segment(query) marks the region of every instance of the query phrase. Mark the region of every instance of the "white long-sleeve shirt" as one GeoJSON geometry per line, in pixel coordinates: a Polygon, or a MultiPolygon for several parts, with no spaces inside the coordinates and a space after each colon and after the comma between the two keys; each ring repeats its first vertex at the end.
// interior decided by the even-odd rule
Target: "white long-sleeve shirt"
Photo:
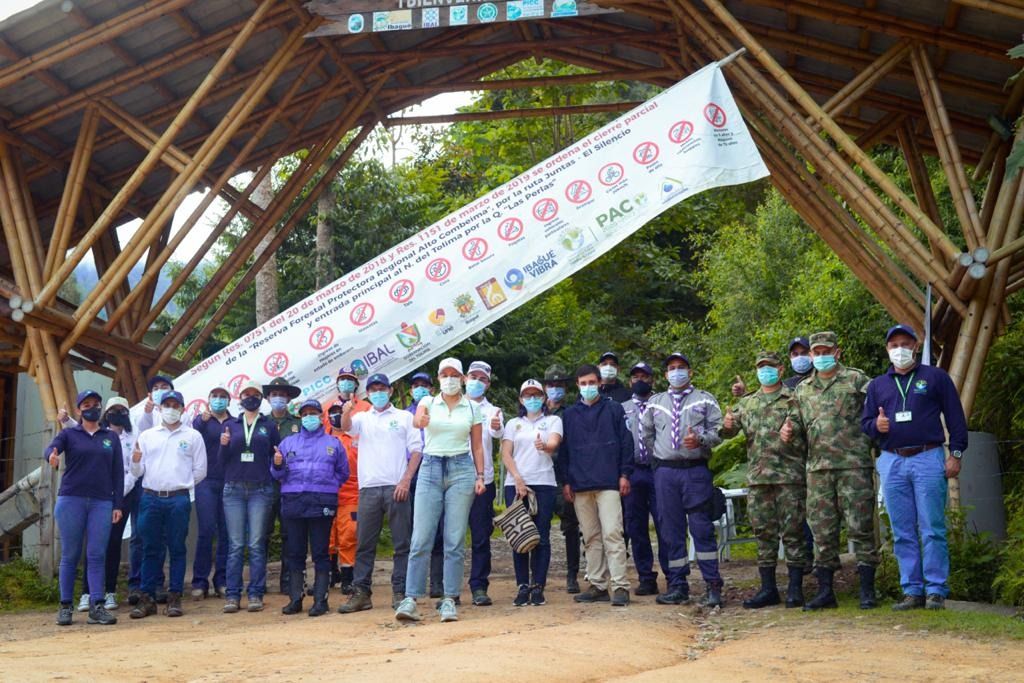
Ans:
{"type": "MultiPolygon", "coordinates": [[[[484,457],[484,484],[491,484],[494,480],[494,460],[493,455],[494,439],[502,439],[504,432],[504,424],[497,430],[491,430],[491,422],[495,415],[500,412],[500,408],[490,403],[484,396],[480,401],[476,402],[483,414],[482,444],[484,457]]],[[[470,447],[467,451],[472,452],[470,447]]]]}
{"type": "Polygon", "coordinates": [[[204,442],[199,432],[182,423],[172,430],[163,424],[143,432],[138,437],[137,444],[142,453],[141,462],[131,464],[131,474],[138,478],[145,477],[145,488],[157,491],[170,491],[192,488],[206,478],[207,464],[207,455],[204,442]]]}

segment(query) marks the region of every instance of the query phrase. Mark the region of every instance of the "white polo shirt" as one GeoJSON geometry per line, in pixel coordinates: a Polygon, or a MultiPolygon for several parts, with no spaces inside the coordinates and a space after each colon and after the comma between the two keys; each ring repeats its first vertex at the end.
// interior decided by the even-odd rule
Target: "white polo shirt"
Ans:
{"type": "Polygon", "coordinates": [[[357,413],[352,416],[351,436],[359,438],[359,489],[397,485],[405,473],[407,466],[407,453],[422,452],[423,446],[420,430],[413,427],[413,415],[407,411],[398,409],[390,404],[382,411],[374,409],[357,413]]]}
{"type": "MultiPolygon", "coordinates": [[[[531,421],[528,417],[518,417],[509,421],[505,427],[503,441],[511,441],[513,446],[512,455],[520,475],[527,485],[556,485],[556,481],[552,456],[538,451],[534,443],[538,433],[545,444],[552,433],[563,435],[562,419],[558,416],[547,415],[531,421]]],[[[506,473],[505,486],[515,486],[511,473],[506,473]]]]}
{"type": "Polygon", "coordinates": [[[206,477],[207,465],[207,454],[203,439],[199,432],[181,422],[178,427],[172,430],[162,424],[157,427],[143,431],[138,437],[137,444],[142,453],[141,462],[131,464],[131,473],[137,478],[145,477],[144,488],[157,491],[170,491],[193,488],[206,477]]]}

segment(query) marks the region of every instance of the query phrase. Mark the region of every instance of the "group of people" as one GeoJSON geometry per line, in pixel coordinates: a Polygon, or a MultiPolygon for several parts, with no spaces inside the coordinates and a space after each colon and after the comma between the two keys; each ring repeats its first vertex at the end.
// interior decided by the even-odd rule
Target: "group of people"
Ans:
{"type": "Polygon", "coordinates": [[[714,396],[694,386],[690,359],[681,352],[667,355],[659,373],[642,361],[628,369],[629,386],[619,381],[619,358],[612,351],[570,373],[561,365],[550,366],[542,379],[525,379],[519,389],[517,416],[508,419],[486,397],[493,374],[487,362],[444,358],[435,377],[419,371],[410,378],[411,405],[397,408],[391,380],[379,372],[361,380],[345,369],[337,377],[338,397],[325,407],[315,400],[296,402],[302,390],[279,378],[264,386],[250,381],[237,392],[241,413],[230,414],[231,395],[223,385],[210,389],[206,410],[187,425],[181,422],[185,401],[167,377],[153,377],[147,401],[131,414],[125,399],[83,391],[76,402],[78,422],[62,414],[65,426],[43,453],[52,466],[65,465],[55,513],[62,537],[59,625],[72,624],[74,585],[79,559],[86,552],[83,606],[90,624],[116,624],[116,586],[125,522],[133,525],[128,585],[132,619],[155,615],[169,555],[165,614],[181,617],[192,494],[199,528],[192,579],[192,599],[223,596],[225,613],[239,612],[244,591],[247,612],[261,612],[266,586],[267,541],[279,517],[283,549],[281,590],[290,597],[282,613],[298,614],[311,593],[310,617],[327,613],[329,586],[340,582],[348,599],[337,611],[344,614],[373,609],[373,570],[385,516],[394,548],[390,603],[398,621],[421,621],[418,601],[430,595],[442,622],[458,620],[467,530],[471,552],[469,584],[473,605],[487,607],[496,488],[494,442],[499,441],[505,502],[531,496],[541,542],[527,554],[514,554],[515,606],[544,605],[551,554],[551,525],[556,513],[566,542],[566,589],[579,603],[629,604],[628,543],[639,580],[632,593],[672,606],[690,601],[688,534],[706,587],[704,606],[724,606],[714,524],[724,504],[707,463],[716,444],[742,432],[748,445],[749,518],[757,540],[761,589],[742,605],[754,609],[781,603],[775,572],[780,538],[789,570],[785,605],[812,610],[837,606],[831,580],[839,566],[839,523],[844,521],[856,554],[862,608],[876,607],[875,487],[872,467],[877,468],[890,519],[905,598],[894,607],[941,609],[949,588],[944,516],[946,478],[956,476],[967,441],[966,420],[947,373],[917,361],[917,335],[910,326],[896,325],[885,335],[892,368],[874,380],[843,364],[835,333],[821,332],[789,343],[791,378],[779,354],[764,350],[754,359],[759,389],[748,393],[741,380],[732,388],[738,402],[723,412],[714,396]],[[818,593],[804,602],[802,578],[813,565],[818,593]],[[659,585],[649,529],[653,520],[664,590],[659,585]],[[586,591],[579,586],[581,540],[586,557],[586,591]],[[307,556],[314,566],[312,586],[306,589],[307,556]],[[667,391],[655,392],[659,374],[667,381],[667,391]],[[949,456],[945,454],[943,419],[949,431],[949,456]],[[579,400],[568,400],[569,384],[575,385],[579,400]],[[250,582],[242,586],[247,554],[250,582]]]}

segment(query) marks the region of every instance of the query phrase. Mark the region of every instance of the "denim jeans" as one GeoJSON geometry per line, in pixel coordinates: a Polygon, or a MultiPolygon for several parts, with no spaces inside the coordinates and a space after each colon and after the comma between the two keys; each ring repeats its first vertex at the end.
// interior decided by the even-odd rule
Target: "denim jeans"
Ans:
{"type": "Polygon", "coordinates": [[[191,583],[193,589],[207,590],[211,587],[209,574],[213,571],[213,587],[221,587],[226,585],[226,570],[228,550],[227,533],[223,502],[223,481],[204,479],[195,489],[195,505],[198,531],[191,583]],[[214,556],[214,541],[216,537],[216,550],[214,556]]]}
{"type": "Polygon", "coordinates": [[[262,598],[266,590],[267,538],[267,527],[273,504],[273,486],[269,483],[227,481],[223,490],[223,504],[228,536],[227,577],[226,597],[240,599],[242,591],[242,578],[245,550],[249,551],[250,578],[246,593],[249,598],[258,597],[262,598]]]}
{"type": "Polygon", "coordinates": [[[472,456],[468,454],[443,457],[424,454],[418,474],[412,536],[406,583],[406,596],[416,598],[425,596],[431,554],[440,514],[444,511],[444,596],[455,598],[460,594],[464,573],[465,540],[470,508],[473,502],[476,471],[472,456]]]}
{"type": "Polygon", "coordinates": [[[948,596],[949,556],[945,517],[947,490],[944,448],[940,447],[907,458],[884,450],[876,463],[885,504],[890,520],[894,543],[894,553],[899,566],[901,587],[905,595],[921,596],[927,593],[948,596]]]}
{"type": "Polygon", "coordinates": [[[179,594],[183,592],[186,563],[186,542],[191,512],[191,502],[188,495],[161,497],[143,492],[140,507],[139,531],[143,542],[142,591],[155,598],[157,586],[162,573],[165,550],[170,559],[169,565],[168,590],[179,594]]]}
{"type": "MultiPolygon", "coordinates": [[[[141,542],[136,543],[138,523],[139,503],[142,491],[142,486],[137,486],[125,496],[122,508],[124,512],[120,521],[116,524],[112,524],[107,544],[105,560],[105,593],[115,593],[120,566],[124,531],[130,516],[133,530],[130,551],[129,589],[138,589],[142,557],[141,542]]],[[[83,568],[82,589],[83,594],[91,594],[87,559],[83,568]]]]}
{"type": "MultiPolygon", "coordinates": [[[[561,495],[556,486],[546,485],[529,485],[536,495],[538,512],[534,519],[540,535],[539,545],[527,554],[521,553],[513,553],[513,562],[517,585],[545,585],[551,557],[550,532],[556,497],[561,495]]],[[[506,505],[510,505],[515,500],[515,486],[509,486],[504,489],[506,505]]]]}
{"type": "Polygon", "coordinates": [[[90,578],[90,602],[103,602],[105,554],[112,524],[113,501],[75,496],[58,496],[54,511],[54,516],[61,535],[61,557],[59,567],[60,602],[72,602],[77,567],[84,545],[86,549],[87,559],[86,565],[90,578]]]}

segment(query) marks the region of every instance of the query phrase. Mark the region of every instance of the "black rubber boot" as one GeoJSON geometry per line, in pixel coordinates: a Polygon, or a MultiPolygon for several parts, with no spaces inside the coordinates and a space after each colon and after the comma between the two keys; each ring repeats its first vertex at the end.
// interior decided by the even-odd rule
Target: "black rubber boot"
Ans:
{"type": "Polygon", "coordinates": [[[567,576],[571,576],[575,577],[579,575],[581,556],[580,535],[578,531],[575,533],[567,533],[565,538],[566,554],[567,576]]]}
{"type": "Polygon", "coordinates": [[[354,593],[353,585],[354,575],[354,567],[350,566],[342,566],[340,569],[340,574],[341,592],[345,595],[350,595],[354,593]]]}
{"type": "Polygon", "coordinates": [[[858,570],[860,586],[860,601],[859,605],[860,609],[873,609],[878,606],[875,588],[875,581],[876,567],[867,565],[858,565],[858,570]]]}
{"type": "Polygon", "coordinates": [[[338,555],[330,555],[331,567],[331,575],[330,586],[336,586],[340,584],[342,579],[338,561],[338,555]]]}
{"type": "Polygon", "coordinates": [[[758,567],[761,580],[761,586],[760,591],[751,598],[742,603],[743,607],[749,609],[757,609],[780,604],[781,600],[778,592],[775,571],[775,567],[758,567]]]}
{"type": "Polygon", "coordinates": [[[314,603],[308,612],[309,617],[317,617],[327,613],[329,609],[327,598],[330,578],[329,572],[317,571],[314,577],[314,603]]]}
{"type": "Polygon", "coordinates": [[[815,571],[818,581],[818,593],[809,601],[803,606],[803,611],[814,611],[829,608],[838,608],[838,603],[833,588],[833,584],[834,570],[822,567],[816,567],[815,571]]]}
{"type": "Polygon", "coordinates": [[[289,594],[290,600],[288,604],[282,608],[282,614],[289,615],[299,614],[303,608],[303,599],[304,593],[302,589],[302,571],[291,571],[287,581],[288,585],[291,590],[289,594]]]}
{"type": "Polygon", "coordinates": [[[802,586],[805,567],[801,566],[792,565],[788,567],[788,582],[786,602],[785,604],[786,608],[792,608],[801,607],[804,603],[804,596],[802,586]]]}

